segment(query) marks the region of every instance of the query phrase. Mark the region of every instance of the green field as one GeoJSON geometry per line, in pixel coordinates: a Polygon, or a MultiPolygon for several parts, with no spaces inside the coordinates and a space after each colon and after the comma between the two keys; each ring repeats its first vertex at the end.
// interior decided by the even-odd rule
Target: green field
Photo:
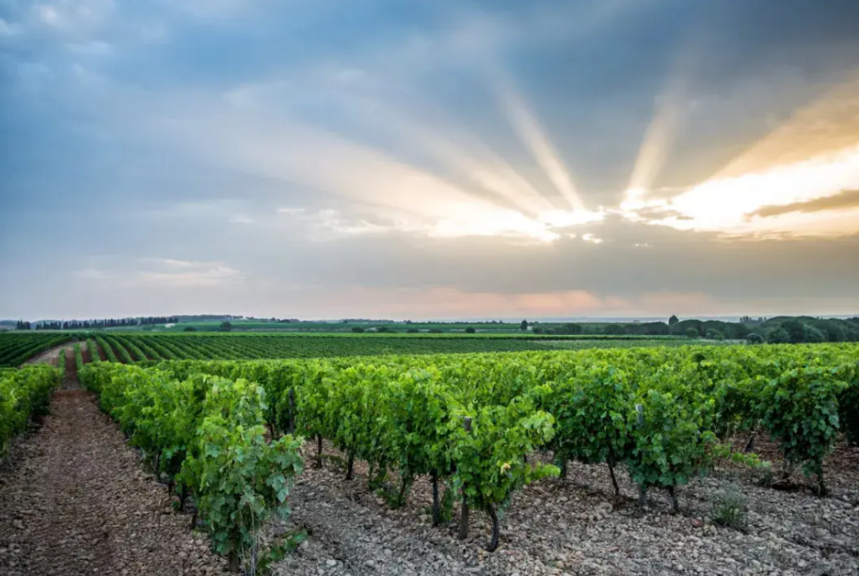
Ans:
{"type": "Polygon", "coordinates": [[[566,338],[529,336],[425,335],[354,334],[349,333],[320,335],[308,334],[283,335],[279,334],[183,334],[179,335],[157,334],[113,334],[98,335],[98,344],[104,350],[110,348],[118,359],[126,358],[131,361],[174,359],[260,359],[368,356],[391,354],[440,354],[461,353],[543,351],[566,349],[599,348],[689,344],[688,339],[608,338],[566,338]]]}

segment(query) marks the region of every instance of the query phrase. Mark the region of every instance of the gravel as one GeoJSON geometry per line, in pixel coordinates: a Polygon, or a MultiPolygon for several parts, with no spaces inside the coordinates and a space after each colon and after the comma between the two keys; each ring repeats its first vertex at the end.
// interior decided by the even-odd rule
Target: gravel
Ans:
{"type": "MultiPolygon", "coordinates": [[[[761,476],[729,465],[678,490],[682,513],[671,515],[668,494],[651,490],[649,506],[643,510],[636,505],[637,491],[624,472],[618,472],[623,496],[615,498],[606,466],[571,465],[568,480],[546,479],[517,493],[501,521],[502,531],[499,549],[493,554],[484,551],[491,530],[487,515],[472,510],[470,539],[458,541],[455,524],[433,528],[427,509],[431,502],[430,485],[424,478],[415,483],[407,507],[391,511],[380,497],[367,491],[364,463],[356,463],[356,478],[346,482],[339,458],[326,459],[323,470],[311,467],[315,447],[306,446],[308,467],[298,480],[290,496],[293,515],[282,529],[306,529],[310,535],[298,550],[276,566],[276,574],[305,576],[340,575],[525,575],[795,575],[838,576],[859,574],[859,450],[842,445],[826,465],[831,496],[823,499],[811,493],[811,482],[798,484],[796,491],[782,491],[758,485],[761,476]],[[741,495],[748,509],[746,526],[741,530],[717,525],[712,521],[713,510],[728,491],[741,495]]],[[[761,453],[775,452],[774,446],[758,441],[761,453]]],[[[340,455],[326,443],[326,453],[340,455]]]]}

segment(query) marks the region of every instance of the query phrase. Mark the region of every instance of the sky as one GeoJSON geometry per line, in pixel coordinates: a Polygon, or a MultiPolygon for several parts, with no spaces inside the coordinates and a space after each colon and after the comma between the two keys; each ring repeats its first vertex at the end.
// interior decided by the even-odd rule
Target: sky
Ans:
{"type": "Polygon", "coordinates": [[[376,0],[0,0],[0,318],[70,318],[209,313],[308,318],[352,317],[409,319],[859,314],[859,3],[854,0],[590,0],[564,1],[376,0]]]}

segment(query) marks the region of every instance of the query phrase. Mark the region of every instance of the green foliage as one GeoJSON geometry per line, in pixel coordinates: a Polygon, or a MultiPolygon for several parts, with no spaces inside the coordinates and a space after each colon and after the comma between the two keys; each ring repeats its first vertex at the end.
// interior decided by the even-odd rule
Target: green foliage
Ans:
{"type": "Polygon", "coordinates": [[[556,334],[563,335],[578,335],[582,334],[583,330],[582,326],[578,324],[568,323],[557,327],[552,331],[556,334]]]}
{"type": "Polygon", "coordinates": [[[678,323],[679,321],[678,317],[676,315],[672,315],[669,319],[668,322],[669,326],[672,326],[678,323]]]}
{"type": "Polygon", "coordinates": [[[816,474],[821,481],[821,489],[825,490],[822,484],[823,460],[833,450],[839,427],[838,396],[846,387],[844,369],[809,366],[789,369],[767,383],[757,397],[757,409],[763,425],[770,435],[779,442],[780,450],[790,464],[801,464],[806,475],[816,474]]]}
{"type": "Polygon", "coordinates": [[[230,566],[238,570],[238,560],[242,552],[255,546],[257,530],[269,515],[283,516],[288,513],[287,498],[292,478],[301,471],[302,463],[298,452],[302,439],[287,435],[270,441],[266,436],[265,421],[270,412],[263,387],[240,378],[234,381],[222,377],[196,372],[177,378],[181,370],[173,371],[109,363],[86,365],[79,374],[83,385],[98,394],[101,407],[118,421],[133,445],[138,446],[156,470],[165,474],[193,496],[217,551],[230,557],[230,566]]]}
{"type": "Polygon", "coordinates": [[[779,327],[772,330],[767,333],[767,342],[771,344],[783,344],[790,343],[791,339],[790,334],[783,328],[779,327]]]}
{"type": "Polygon", "coordinates": [[[842,391],[838,399],[839,407],[839,424],[844,432],[850,444],[855,446],[859,444],[859,363],[847,367],[845,370],[845,379],[848,384],[842,391]]]}
{"type": "Polygon", "coordinates": [[[685,330],[685,334],[687,338],[694,339],[700,338],[701,335],[698,329],[693,327],[690,327],[685,330]]]}
{"type": "Polygon", "coordinates": [[[302,465],[298,451],[301,441],[287,435],[269,444],[265,440],[265,427],[259,424],[250,426],[235,425],[218,413],[206,417],[198,431],[199,455],[189,457],[182,477],[190,480],[194,493],[198,494],[197,505],[204,516],[206,525],[212,537],[215,549],[218,553],[233,557],[252,547],[255,534],[269,516],[285,517],[289,512],[287,498],[292,478],[301,471],[302,465]]]}
{"type": "Polygon", "coordinates": [[[629,412],[634,410],[635,394],[627,373],[604,362],[599,362],[589,366],[583,366],[574,372],[563,375],[537,392],[541,398],[542,407],[554,416],[556,433],[551,445],[558,461],[575,460],[588,464],[623,462],[630,447],[630,428],[627,421],[629,412]]]}
{"type": "Polygon", "coordinates": [[[44,365],[34,365],[19,369],[0,372],[0,457],[7,456],[13,438],[26,430],[31,415],[46,415],[51,393],[59,386],[61,373],[58,369],[44,365]]]}
{"type": "Polygon", "coordinates": [[[748,344],[762,344],[765,340],[763,336],[757,333],[750,333],[746,339],[748,344]]]}
{"type": "Polygon", "coordinates": [[[82,352],[80,344],[74,344],[74,355],[75,359],[76,371],[79,372],[84,368],[84,362],[82,352]]]}
{"type": "Polygon", "coordinates": [[[60,370],[61,378],[66,376],[66,349],[61,349],[58,356],[57,367],[60,370]]]}
{"type": "Polygon", "coordinates": [[[803,325],[803,342],[808,343],[821,343],[826,341],[826,335],[820,330],[812,326],[808,325],[803,325]]]}
{"type": "Polygon", "coordinates": [[[474,327],[467,327],[465,330],[466,333],[470,334],[474,334],[476,331],[474,327]]]}
{"type": "Polygon", "coordinates": [[[0,369],[8,367],[17,367],[29,359],[44,351],[69,341],[75,334],[64,334],[32,332],[0,332],[0,369]]]}
{"type": "Polygon", "coordinates": [[[517,397],[507,406],[459,407],[452,412],[450,423],[453,446],[451,456],[456,471],[453,477],[453,483],[467,500],[469,506],[488,511],[506,507],[514,491],[538,479],[559,474],[558,467],[538,462],[526,462],[524,457],[552,439],[554,418],[545,411],[536,411],[531,401],[525,397],[517,397]],[[470,418],[471,426],[469,431],[464,424],[466,418],[470,418]]]}
{"type": "Polygon", "coordinates": [[[627,414],[627,421],[632,431],[632,445],[626,460],[627,469],[633,481],[644,489],[651,487],[671,487],[686,484],[693,477],[706,471],[712,458],[712,449],[716,443],[716,434],[710,430],[715,412],[715,400],[695,393],[672,371],[665,369],[659,371],[654,377],[654,383],[659,382],[658,387],[642,390],[638,399],[642,408],[627,414]]]}

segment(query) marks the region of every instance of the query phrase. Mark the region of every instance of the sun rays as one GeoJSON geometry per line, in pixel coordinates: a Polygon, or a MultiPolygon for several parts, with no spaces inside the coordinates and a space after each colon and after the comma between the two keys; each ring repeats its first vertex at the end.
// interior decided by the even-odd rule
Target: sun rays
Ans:
{"type": "Polygon", "coordinates": [[[677,194],[666,196],[649,193],[653,175],[665,159],[665,142],[672,137],[675,114],[662,108],[656,115],[642,146],[619,212],[629,219],[686,230],[698,230],[744,235],[786,234],[791,235],[839,235],[859,232],[859,206],[849,202],[812,202],[835,197],[859,187],[859,75],[854,74],[793,115],[784,123],[729,162],[712,177],[677,194]],[[778,210],[779,206],[810,204],[803,210],[778,210]]]}

